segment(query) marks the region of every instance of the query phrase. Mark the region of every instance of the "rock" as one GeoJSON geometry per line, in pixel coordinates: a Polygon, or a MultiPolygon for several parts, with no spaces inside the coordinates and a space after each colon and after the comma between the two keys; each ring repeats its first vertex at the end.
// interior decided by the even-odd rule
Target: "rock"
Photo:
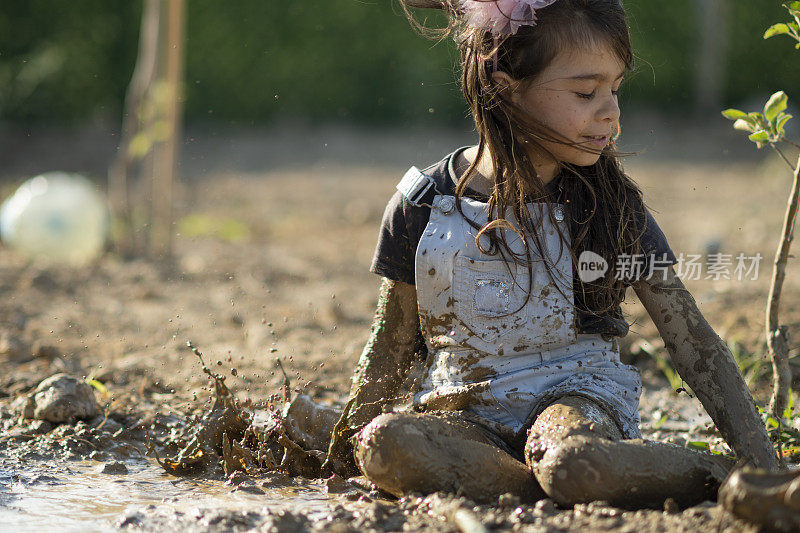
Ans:
{"type": "Polygon", "coordinates": [[[333,407],[317,404],[309,396],[300,394],[285,407],[283,415],[286,432],[290,439],[298,444],[305,450],[312,450],[327,451],[333,429],[341,415],[341,411],[333,407]]]}
{"type": "Polygon", "coordinates": [[[21,396],[12,402],[11,407],[12,411],[19,414],[20,417],[24,419],[34,419],[34,410],[35,406],[33,396],[29,396],[21,396]]]}
{"type": "Polygon", "coordinates": [[[243,484],[238,486],[235,490],[238,492],[243,492],[251,494],[260,495],[265,494],[265,491],[256,486],[252,485],[247,485],[243,484]]]}
{"type": "MultiPolygon", "coordinates": [[[[767,531],[800,531],[800,472],[794,470],[771,472],[758,469],[745,468],[733,472],[719,490],[719,501],[727,511],[739,518],[759,525],[767,531]]],[[[708,513],[707,509],[692,508],[688,510],[708,513]]]]}
{"type": "MultiPolygon", "coordinates": [[[[99,450],[93,450],[88,454],[88,459],[100,462],[104,462],[109,460],[109,456],[105,451],[99,450]]],[[[102,467],[101,470],[102,473],[102,467]]]]}
{"type": "Polygon", "coordinates": [[[99,409],[92,388],[86,383],[66,374],[57,374],[42,381],[32,395],[34,405],[33,418],[40,420],[45,420],[55,423],[73,422],[78,419],[90,419],[99,415],[99,409]]]}
{"type": "Polygon", "coordinates": [[[341,493],[345,492],[353,488],[347,481],[338,475],[334,473],[333,475],[325,480],[325,492],[330,494],[341,493]]]}
{"type": "Polygon", "coordinates": [[[277,471],[266,473],[258,484],[262,487],[271,488],[292,485],[294,482],[291,476],[283,472],[277,471]]]}
{"type": "Polygon", "coordinates": [[[539,500],[535,505],[535,510],[537,514],[542,514],[547,515],[554,514],[556,511],[554,502],[550,498],[539,500]]]}
{"type": "Polygon", "coordinates": [[[54,427],[53,423],[45,420],[33,420],[29,425],[29,430],[32,434],[36,435],[40,435],[45,434],[50,432],[54,427]]]}
{"type": "Polygon", "coordinates": [[[100,473],[107,474],[114,474],[119,475],[124,474],[128,474],[129,471],[124,463],[119,461],[115,461],[107,463],[100,468],[100,473]]]}
{"type": "Polygon", "coordinates": [[[521,502],[519,497],[510,493],[506,493],[499,496],[498,501],[498,506],[502,508],[512,508],[520,506],[521,502]]]}
{"type": "Polygon", "coordinates": [[[677,514],[681,513],[681,509],[677,503],[673,498],[667,498],[664,502],[664,512],[668,514],[677,514]]]}
{"type": "Polygon", "coordinates": [[[228,477],[225,483],[227,485],[231,485],[235,486],[240,484],[246,480],[251,479],[244,472],[238,471],[233,471],[228,477]]]}
{"type": "Polygon", "coordinates": [[[363,476],[356,476],[354,477],[350,477],[347,481],[354,487],[362,490],[366,492],[377,490],[377,486],[376,486],[367,478],[363,476]]]}

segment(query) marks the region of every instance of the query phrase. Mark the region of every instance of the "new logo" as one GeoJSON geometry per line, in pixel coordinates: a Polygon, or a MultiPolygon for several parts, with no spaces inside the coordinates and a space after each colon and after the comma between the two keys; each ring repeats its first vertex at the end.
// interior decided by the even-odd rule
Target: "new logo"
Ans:
{"type": "Polygon", "coordinates": [[[581,280],[586,283],[594,281],[602,277],[608,271],[608,263],[602,256],[590,251],[583,251],[578,258],[578,275],[581,280]]]}

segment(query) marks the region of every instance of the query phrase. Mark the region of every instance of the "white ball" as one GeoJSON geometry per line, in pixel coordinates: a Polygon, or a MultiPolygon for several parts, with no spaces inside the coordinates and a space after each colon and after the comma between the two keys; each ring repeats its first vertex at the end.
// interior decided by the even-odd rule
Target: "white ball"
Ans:
{"type": "Polygon", "coordinates": [[[42,257],[52,260],[78,265],[85,264],[95,258],[101,253],[108,234],[109,218],[107,205],[104,197],[89,180],[79,175],[60,172],[50,172],[32,178],[24,183],[0,206],[0,238],[9,246],[31,257],[42,257]]]}

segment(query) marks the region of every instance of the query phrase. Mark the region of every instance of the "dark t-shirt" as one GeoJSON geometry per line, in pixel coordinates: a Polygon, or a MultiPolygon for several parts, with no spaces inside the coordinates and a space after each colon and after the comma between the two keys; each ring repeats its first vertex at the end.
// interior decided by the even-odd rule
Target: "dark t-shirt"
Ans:
{"type": "MultiPolygon", "coordinates": [[[[370,271],[386,278],[415,285],[415,273],[414,269],[416,249],[429,220],[431,208],[426,206],[414,206],[397,190],[388,203],[384,213],[376,249],[370,271]]],[[[646,227],[641,239],[642,257],[638,258],[638,266],[634,270],[645,276],[649,271],[651,257],[657,258],[659,266],[676,264],[677,260],[664,235],[649,211],[645,207],[646,227]]],[[[578,305],[576,309],[577,333],[588,333],[601,334],[608,338],[626,336],[629,326],[622,315],[621,309],[599,315],[583,312],[578,305]]],[[[448,155],[441,161],[421,171],[433,180],[436,190],[429,190],[419,203],[430,204],[435,194],[454,195],[457,178],[454,168],[455,157],[466,148],[462,148],[448,155]]],[[[550,198],[560,202],[559,193],[560,175],[546,184],[546,191],[550,198]]],[[[468,188],[465,196],[486,202],[486,196],[468,188]]],[[[635,279],[628,279],[625,284],[631,284],[635,279]]],[[[576,277],[575,283],[581,283],[576,277]]]]}

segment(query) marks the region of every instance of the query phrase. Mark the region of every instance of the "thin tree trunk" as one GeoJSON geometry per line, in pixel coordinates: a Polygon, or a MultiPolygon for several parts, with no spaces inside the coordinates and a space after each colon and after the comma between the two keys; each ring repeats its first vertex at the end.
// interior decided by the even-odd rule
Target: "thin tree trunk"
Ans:
{"type": "Polygon", "coordinates": [[[179,139],[182,134],[180,123],[182,112],[182,83],[184,56],[184,46],[185,0],[167,0],[167,26],[165,62],[165,74],[169,97],[166,106],[165,120],[167,125],[167,138],[156,147],[152,202],[153,210],[150,250],[153,257],[167,258],[171,257],[173,236],[172,223],[173,215],[172,211],[174,179],[178,157],[179,139]]]}
{"type": "Polygon", "coordinates": [[[118,253],[128,257],[134,253],[136,240],[133,209],[133,197],[135,189],[131,175],[134,159],[130,151],[130,143],[140,130],[139,111],[149,89],[157,75],[160,8],[160,0],[144,0],[139,41],[139,50],[134,70],[125,99],[124,113],[118,150],[109,170],[108,185],[111,204],[115,215],[121,226],[116,245],[118,253]]]}
{"type": "Polygon", "coordinates": [[[698,34],[700,41],[697,50],[694,79],[695,83],[694,94],[695,113],[702,114],[713,111],[715,114],[721,106],[722,92],[724,84],[725,49],[727,41],[727,20],[728,0],[694,0],[698,21],[698,34]]]}
{"type": "Polygon", "coordinates": [[[791,391],[791,373],[788,360],[789,342],[789,336],[787,327],[779,323],[779,307],[781,292],[785,276],[785,270],[793,237],[793,229],[798,207],[798,197],[800,193],[800,156],[795,167],[792,190],[789,199],[783,227],[782,236],[775,258],[772,280],[766,314],[766,331],[767,343],[773,366],[773,393],[769,408],[770,413],[777,418],[781,418],[788,404],[791,391]]]}

